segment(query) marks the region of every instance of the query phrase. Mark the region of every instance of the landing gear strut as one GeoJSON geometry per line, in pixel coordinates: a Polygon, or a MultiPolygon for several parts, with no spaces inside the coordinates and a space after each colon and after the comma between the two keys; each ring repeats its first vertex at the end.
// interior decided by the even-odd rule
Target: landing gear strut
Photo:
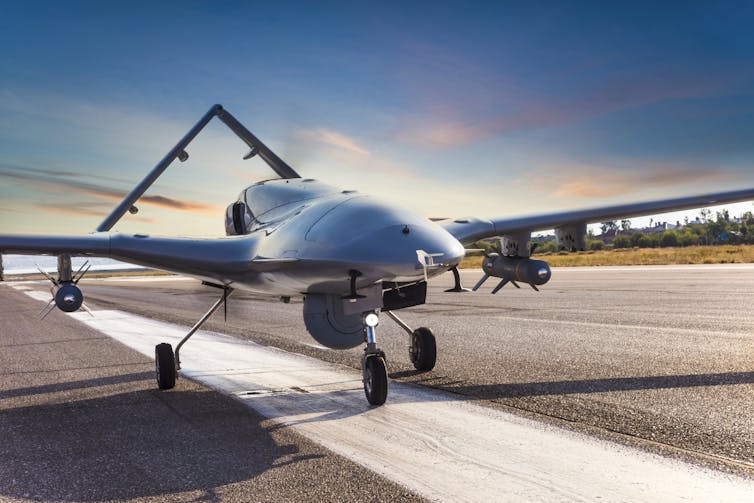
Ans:
{"type": "Polygon", "coordinates": [[[387,375],[384,352],[377,348],[376,339],[376,327],[379,321],[378,315],[374,312],[367,312],[364,317],[364,322],[366,333],[367,346],[364,354],[362,358],[362,366],[363,384],[366,397],[369,403],[376,406],[382,405],[386,401],[388,388],[387,375]]]}
{"type": "Polygon", "coordinates": [[[453,273],[454,279],[454,287],[453,287],[444,291],[446,292],[454,292],[458,293],[463,292],[470,292],[471,290],[461,286],[460,274],[456,266],[449,270],[453,273]]]}
{"type": "Polygon", "coordinates": [[[158,344],[155,348],[155,360],[156,378],[159,389],[163,390],[172,389],[175,385],[181,367],[179,353],[181,348],[221,305],[226,305],[227,299],[234,290],[229,287],[223,287],[223,296],[217,301],[213,305],[178,344],[174,353],[171,345],[167,343],[158,344]]]}
{"type": "Polygon", "coordinates": [[[391,311],[384,312],[399,325],[403,330],[407,332],[410,338],[409,355],[410,359],[417,371],[429,371],[433,369],[436,363],[436,340],[431,330],[427,327],[423,327],[413,330],[391,311]]]}

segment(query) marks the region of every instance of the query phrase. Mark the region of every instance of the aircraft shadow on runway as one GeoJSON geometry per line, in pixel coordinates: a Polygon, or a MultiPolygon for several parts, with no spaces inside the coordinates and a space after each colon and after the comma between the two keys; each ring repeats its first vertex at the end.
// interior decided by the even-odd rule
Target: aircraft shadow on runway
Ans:
{"type": "MultiPolygon", "coordinates": [[[[7,497],[36,500],[103,501],[200,491],[199,501],[220,501],[215,488],[257,477],[271,469],[290,464],[299,464],[297,476],[305,479],[306,473],[317,468],[306,463],[321,463],[322,454],[302,453],[295,444],[281,443],[261,420],[255,420],[246,409],[230,398],[211,393],[197,391],[162,393],[155,390],[142,390],[93,399],[0,409],[0,450],[3,460],[0,464],[0,499],[7,497]]],[[[52,392],[55,386],[39,386],[25,391],[52,392]]],[[[131,374],[114,378],[129,379],[142,374],[131,374]]],[[[98,379],[100,385],[113,378],[98,379]]]]}
{"type": "Polygon", "coordinates": [[[139,373],[123,374],[111,376],[81,380],[20,388],[5,390],[0,390],[0,400],[4,399],[36,395],[40,394],[64,392],[79,389],[92,388],[118,384],[149,379],[153,379],[154,373],[150,372],[141,372],[139,373]]]}
{"type": "MultiPolygon", "coordinates": [[[[309,462],[318,463],[321,455],[299,452],[297,445],[281,443],[274,437],[281,425],[251,419],[247,410],[231,398],[207,392],[141,390],[79,401],[19,407],[0,410],[0,452],[4,462],[0,464],[0,496],[38,500],[102,501],[200,491],[202,501],[220,500],[215,488],[261,476],[273,468],[288,465],[307,466],[309,462]]],[[[754,372],[720,373],[519,383],[474,386],[457,383],[432,384],[453,393],[434,393],[422,387],[394,383],[395,392],[389,404],[434,401],[505,398],[734,385],[754,383],[754,372]]],[[[300,405],[300,413],[309,414],[284,424],[334,420],[370,412],[389,414],[390,409],[372,409],[363,402],[361,389],[355,388],[341,391],[283,396],[272,395],[249,398],[274,405],[277,399],[300,405]]],[[[74,382],[36,386],[0,392],[0,399],[17,399],[39,394],[59,392],[152,379],[151,371],[74,382]]],[[[297,411],[288,409],[285,414],[296,419],[297,411]]]]}
{"type": "Polygon", "coordinates": [[[532,397],[538,396],[600,393],[664,389],[722,386],[746,384],[754,384],[754,372],[730,372],[719,373],[658,376],[626,377],[517,383],[500,384],[458,385],[458,383],[450,383],[426,384],[443,390],[484,399],[532,397]]]}

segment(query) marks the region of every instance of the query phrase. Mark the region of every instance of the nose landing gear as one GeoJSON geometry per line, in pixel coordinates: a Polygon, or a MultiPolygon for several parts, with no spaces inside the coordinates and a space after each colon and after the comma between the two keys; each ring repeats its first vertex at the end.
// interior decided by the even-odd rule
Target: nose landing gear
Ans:
{"type": "Polygon", "coordinates": [[[364,391],[369,404],[377,406],[382,405],[386,401],[388,388],[386,363],[385,362],[385,354],[377,348],[376,339],[376,327],[379,322],[378,315],[374,312],[367,312],[364,317],[364,322],[366,333],[367,346],[362,359],[362,371],[364,391]]]}
{"type": "MultiPolygon", "coordinates": [[[[385,354],[377,348],[376,339],[376,330],[379,320],[377,312],[366,312],[364,318],[364,322],[367,344],[362,360],[362,378],[366,397],[369,403],[376,406],[381,405],[387,400],[387,373],[385,361],[385,354]]],[[[413,330],[409,327],[391,311],[383,311],[410,335],[409,356],[416,370],[424,372],[432,370],[436,362],[436,340],[431,330],[423,326],[413,330]]]]}

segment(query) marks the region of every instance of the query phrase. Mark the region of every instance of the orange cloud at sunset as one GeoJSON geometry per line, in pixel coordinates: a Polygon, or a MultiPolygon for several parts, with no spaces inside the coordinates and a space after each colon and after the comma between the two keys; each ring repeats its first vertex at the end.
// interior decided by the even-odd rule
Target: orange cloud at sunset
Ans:
{"type": "MultiPolygon", "coordinates": [[[[22,180],[40,190],[56,194],[61,193],[87,195],[97,199],[118,202],[122,200],[126,192],[108,187],[81,181],[64,176],[50,176],[46,173],[33,170],[23,171],[19,169],[6,167],[0,170],[0,178],[22,180]]],[[[218,206],[185,199],[178,199],[161,195],[144,195],[137,201],[137,205],[143,205],[167,209],[181,210],[197,214],[214,216],[223,214],[223,208],[218,206]]],[[[110,210],[109,208],[102,211],[90,209],[92,202],[81,203],[81,206],[69,205],[69,211],[75,211],[79,215],[100,215],[105,216],[110,210]]],[[[42,204],[41,207],[50,205],[42,204]]]]}
{"type": "Polygon", "coordinates": [[[710,182],[718,182],[736,179],[734,174],[721,169],[699,168],[683,168],[676,166],[656,164],[648,167],[640,167],[632,171],[604,167],[571,165],[550,170],[545,174],[528,177],[522,182],[534,190],[563,197],[590,198],[598,198],[625,195],[637,192],[649,186],[662,187],[672,187],[710,182]]]}

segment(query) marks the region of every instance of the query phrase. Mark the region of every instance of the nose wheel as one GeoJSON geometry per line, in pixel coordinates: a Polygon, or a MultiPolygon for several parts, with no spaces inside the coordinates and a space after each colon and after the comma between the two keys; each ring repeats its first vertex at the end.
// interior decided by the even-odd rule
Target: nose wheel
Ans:
{"type": "Polygon", "coordinates": [[[365,395],[370,404],[376,406],[382,405],[386,401],[388,388],[387,373],[386,365],[384,357],[379,354],[365,354],[362,360],[363,383],[365,395]]]}

